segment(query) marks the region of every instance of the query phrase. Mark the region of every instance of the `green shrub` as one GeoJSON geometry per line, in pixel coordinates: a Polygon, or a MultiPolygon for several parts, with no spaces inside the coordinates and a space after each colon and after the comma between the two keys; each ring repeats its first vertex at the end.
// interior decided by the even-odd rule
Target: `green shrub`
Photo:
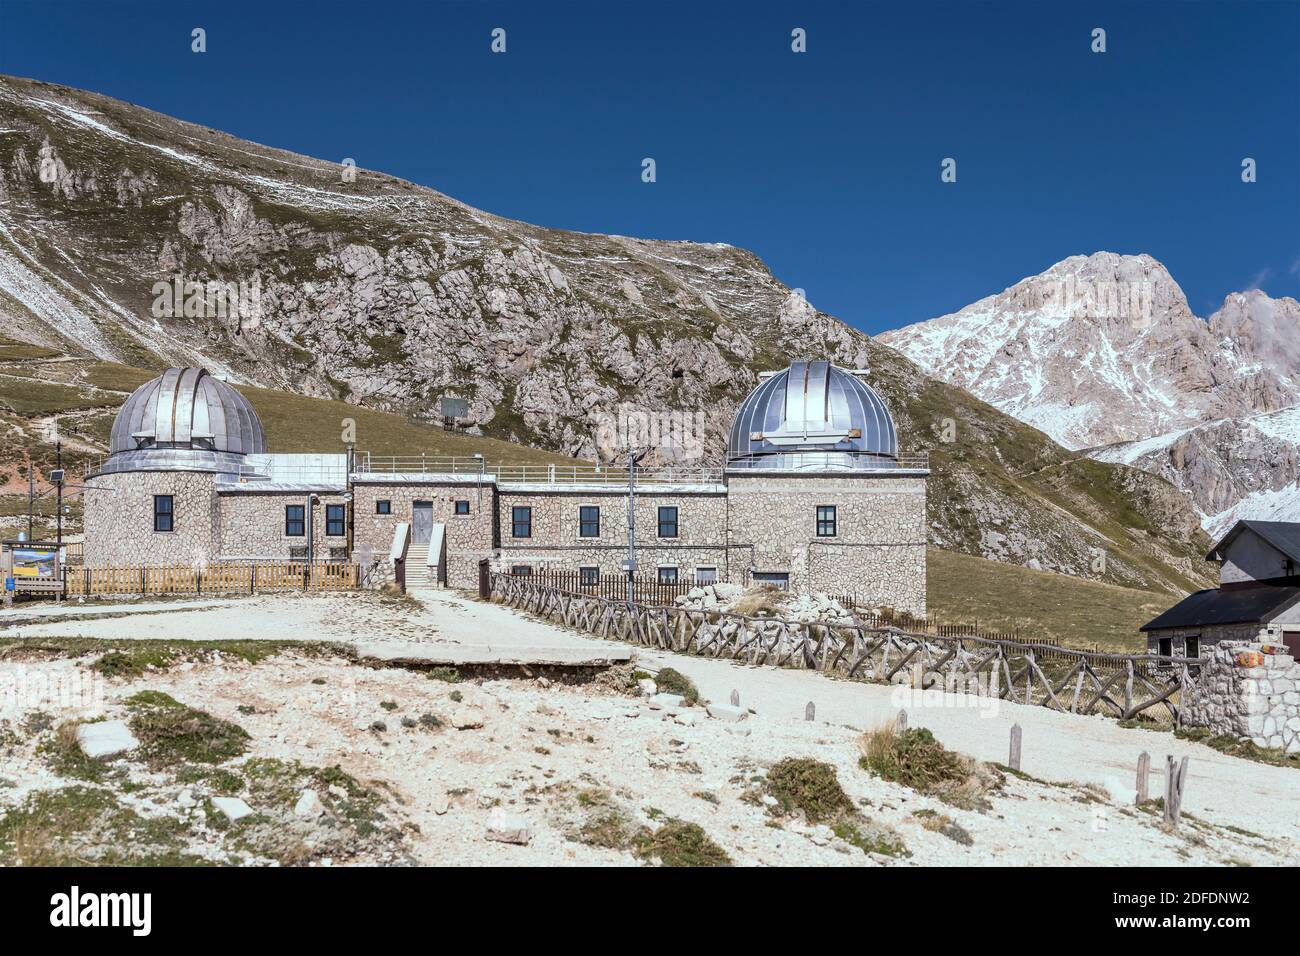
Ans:
{"type": "Polygon", "coordinates": [[[692,706],[699,702],[699,692],[695,685],[687,676],[672,668],[662,668],[654,678],[659,692],[679,695],[683,697],[686,704],[692,706]]]}

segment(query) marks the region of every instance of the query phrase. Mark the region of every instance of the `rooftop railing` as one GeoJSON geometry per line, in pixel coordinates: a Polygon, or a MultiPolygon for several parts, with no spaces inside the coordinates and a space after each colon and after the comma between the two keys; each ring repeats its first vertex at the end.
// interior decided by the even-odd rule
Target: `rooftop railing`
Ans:
{"type": "MultiPolygon", "coordinates": [[[[493,480],[500,483],[539,483],[563,485],[610,485],[627,486],[629,469],[618,466],[545,464],[495,464],[471,457],[423,456],[378,456],[362,453],[356,456],[355,473],[366,475],[449,474],[474,479],[493,480]]],[[[667,467],[637,468],[636,477],[637,485],[674,484],[714,484],[723,481],[722,468],[667,467]]]]}

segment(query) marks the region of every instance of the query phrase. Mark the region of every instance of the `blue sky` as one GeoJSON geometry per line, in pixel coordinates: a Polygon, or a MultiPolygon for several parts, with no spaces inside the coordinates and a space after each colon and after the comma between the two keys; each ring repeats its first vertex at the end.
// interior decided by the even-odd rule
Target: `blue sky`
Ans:
{"type": "Polygon", "coordinates": [[[0,0],[0,72],[87,88],[263,143],[402,176],[498,214],[549,226],[650,237],[728,242],[756,251],[784,283],[804,288],[812,303],[872,333],[949,312],[1070,255],[1103,250],[1152,254],[1168,266],[1198,314],[1208,315],[1227,293],[1256,285],[1273,295],[1300,296],[1300,2],[983,3],[532,2],[159,2],[0,0]],[[1092,28],[1107,29],[1107,53],[1090,52],[1092,28]],[[208,53],[190,52],[192,28],[206,29],[208,53]],[[940,183],[940,162],[957,159],[957,183],[940,183]],[[791,53],[790,32],[806,29],[808,53],[791,53]],[[494,27],[506,29],[507,53],[489,52],[494,27]],[[1258,182],[1240,182],[1244,157],[1258,162],[1258,182]],[[656,159],[657,183],[641,182],[642,158],[656,159]]]}

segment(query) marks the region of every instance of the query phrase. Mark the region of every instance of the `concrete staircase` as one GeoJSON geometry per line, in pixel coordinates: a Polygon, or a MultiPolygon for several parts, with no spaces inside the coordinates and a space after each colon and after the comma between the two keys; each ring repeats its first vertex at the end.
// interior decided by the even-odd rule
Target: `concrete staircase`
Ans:
{"type": "Polygon", "coordinates": [[[409,544],[407,551],[405,570],[405,580],[407,588],[428,588],[439,587],[436,578],[436,568],[430,569],[427,565],[429,545],[427,544],[409,544]]]}

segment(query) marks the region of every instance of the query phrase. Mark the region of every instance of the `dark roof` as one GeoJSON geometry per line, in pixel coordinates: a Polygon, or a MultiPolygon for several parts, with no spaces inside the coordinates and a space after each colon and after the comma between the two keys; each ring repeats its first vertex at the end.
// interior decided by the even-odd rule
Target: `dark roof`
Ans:
{"type": "Polygon", "coordinates": [[[1201,590],[1194,593],[1140,628],[1143,632],[1160,629],[1257,622],[1270,620],[1277,614],[1300,601],[1300,586],[1264,586],[1201,590]]]}
{"type": "Polygon", "coordinates": [[[1215,553],[1229,545],[1243,530],[1250,529],[1275,548],[1295,561],[1300,563],[1300,522],[1259,521],[1253,520],[1239,520],[1211,549],[1206,556],[1206,560],[1216,560],[1215,553]]]}

